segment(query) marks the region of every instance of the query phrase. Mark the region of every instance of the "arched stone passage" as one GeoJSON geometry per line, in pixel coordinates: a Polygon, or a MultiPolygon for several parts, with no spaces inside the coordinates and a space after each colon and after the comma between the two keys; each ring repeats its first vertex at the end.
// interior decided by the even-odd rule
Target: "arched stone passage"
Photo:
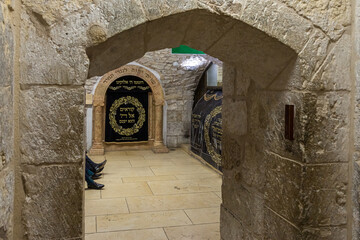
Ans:
{"type": "Polygon", "coordinates": [[[295,51],[273,38],[255,28],[233,18],[226,16],[222,16],[202,10],[195,10],[187,12],[173,15],[142,24],[133,28],[120,33],[97,45],[86,49],[90,60],[89,77],[101,75],[108,71],[116,68],[144,55],[146,51],[150,51],[162,49],[168,47],[175,47],[184,44],[207,53],[218,58],[224,62],[237,66],[261,86],[266,86],[272,82],[289,63],[291,59],[296,57],[295,51]]]}
{"type": "MultiPolygon", "coordinates": [[[[289,192],[284,192],[284,197],[270,198],[267,191],[276,194],[278,186],[272,181],[276,176],[276,172],[271,172],[273,166],[269,165],[268,160],[275,165],[273,158],[279,153],[287,152],[286,148],[281,144],[283,135],[281,131],[276,131],[270,136],[278,145],[270,146],[267,134],[273,127],[271,120],[271,108],[281,109],[287,103],[286,92],[281,92],[274,94],[280,100],[272,102],[270,97],[260,98],[261,91],[267,92],[272,91],[271,86],[274,82],[282,89],[286,87],[286,83],[291,80],[288,73],[283,70],[291,70],[297,57],[295,51],[274,38],[259,30],[234,18],[219,15],[203,10],[195,10],[176,14],[142,24],[120,33],[95,46],[86,49],[90,60],[89,76],[100,75],[109,70],[136,59],[144,54],[146,50],[155,50],[184,44],[202,51],[222,60],[225,65],[225,74],[223,82],[224,97],[223,106],[223,151],[224,171],[222,215],[222,238],[227,239],[258,238],[268,238],[278,239],[279,233],[274,233],[267,224],[270,221],[281,221],[280,215],[284,210],[292,225],[299,226],[301,222],[297,222],[298,208],[293,209],[293,203],[278,205],[290,197],[295,203],[299,197],[289,192]],[[271,101],[266,112],[262,112],[261,108],[267,100],[271,101]],[[255,114],[263,118],[263,123],[252,119],[255,114]],[[285,81],[278,83],[280,74],[285,81]],[[263,128],[262,124],[269,125],[268,129],[263,128]],[[268,208],[274,212],[266,212],[268,208]],[[239,233],[233,230],[239,228],[239,233]]],[[[301,171],[297,168],[294,172],[294,181],[300,184],[301,178],[301,171]]],[[[289,146],[297,150],[299,142],[288,142],[289,146]]],[[[283,176],[282,184],[288,187],[288,176],[283,176]]],[[[296,230],[290,236],[295,238],[300,233],[296,230]]],[[[288,164],[287,160],[280,159],[279,164],[288,164]]],[[[275,126],[279,129],[285,128],[279,120],[281,126],[275,126]]],[[[300,188],[291,190],[300,194],[300,188]]],[[[279,119],[283,114],[276,114],[279,119]]],[[[286,223],[283,227],[289,227],[286,223]]]]}
{"type": "Polygon", "coordinates": [[[354,152],[349,147],[350,125],[349,106],[355,103],[350,99],[351,83],[349,64],[351,48],[348,4],[327,4],[328,9],[337,14],[324,14],[324,9],[315,5],[297,4],[292,1],[267,1],[249,0],[227,1],[191,0],[167,1],[110,1],[82,1],[78,5],[62,7],[62,1],[47,1],[42,4],[23,1],[25,11],[15,13],[22,22],[15,25],[20,33],[21,50],[16,60],[21,62],[21,78],[16,85],[21,107],[15,105],[19,127],[19,140],[15,141],[20,161],[16,165],[16,196],[14,217],[19,225],[15,232],[20,240],[25,233],[31,238],[79,238],[84,231],[74,226],[82,221],[81,207],[82,179],[80,168],[84,157],[81,135],[83,111],[82,86],[88,75],[101,75],[142,56],[146,52],[183,43],[226,61],[224,83],[224,144],[224,175],[221,229],[222,239],[321,239],[323,235],[331,239],[348,239],[352,232],[351,213],[357,211],[351,202],[352,161],[348,159],[354,152]],[[285,127],[283,121],[285,104],[293,104],[296,108],[294,141],[285,140],[282,132],[285,127]],[[57,175],[69,181],[62,185],[49,176],[57,175]],[[58,200],[65,193],[72,202],[58,200]],[[48,207],[39,222],[38,217],[43,211],[43,206],[48,207]],[[92,25],[98,25],[97,31],[89,31],[92,25]],[[70,102],[72,109],[64,114],[70,102]]]}
{"type": "Polygon", "coordinates": [[[94,155],[104,155],[104,150],[105,128],[104,123],[105,116],[105,103],[106,93],[110,85],[116,80],[124,76],[135,76],[144,80],[150,87],[152,91],[153,100],[150,104],[154,110],[154,117],[153,121],[154,125],[151,129],[150,139],[153,135],[154,140],[152,143],[154,152],[168,152],[167,148],[163,145],[163,116],[164,94],[162,87],[156,76],[148,70],[140,66],[134,65],[126,65],[124,66],[109,72],[102,77],[96,88],[94,96],[93,105],[93,144],[90,153],[94,155]]]}
{"type": "MultiPolygon", "coordinates": [[[[314,226],[320,227],[322,218],[329,219],[324,207],[331,201],[322,202],[313,210],[308,211],[305,206],[311,205],[306,196],[312,195],[310,181],[302,185],[305,180],[304,169],[309,172],[311,168],[303,163],[315,161],[308,156],[317,155],[314,141],[318,138],[316,132],[308,138],[305,130],[308,125],[307,119],[312,118],[311,113],[316,106],[305,103],[316,96],[293,90],[295,86],[301,89],[321,65],[321,48],[327,46],[327,41],[310,40],[300,52],[297,46],[287,46],[277,39],[250,25],[236,19],[202,10],[192,10],[144,23],[117,34],[102,43],[86,49],[90,60],[89,76],[98,75],[107,70],[143,55],[148,50],[155,50],[184,44],[203,51],[225,62],[223,114],[223,159],[224,165],[223,200],[221,218],[221,234],[224,239],[260,238],[279,239],[305,239],[309,236],[316,236],[320,233],[309,233],[314,226]],[[294,125],[297,126],[294,141],[285,139],[283,132],[285,128],[284,115],[285,104],[296,105],[297,113],[294,125]],[[309,54],[317,44],[317,53],[313,52],[309,54]],[[309,57],[313,53],[318,57],[309,57]],[[319,219],[318,213],[323,213],[319,219]]],[[[344,221],[326,220],[327,228],[344,221]]],[[[319,102],[332,105],[331,97],[326,96],[319,102]]],[[[345,206],[332,205],[339,212],[345,211],[345,206]]],[[[346,161],[347,149],[341,152],[342,161],[346,161]]],[[[339,109],[346,106],[347,99],[339,104],[339,109]]],[[[317,161],[326,161],[326,156],[321,156],[322,160],[317,161]]],[[[327,193],[321,193],[324,200],[327,193]]],[[[320,180],[318,187],[325,183],[320,180]]],[[[332,229],[334,236],[337,229],[332,229]]],[[[319,148],[329,148],[325,145],[319,148]]],[[[334,156],[334,160],[341,156],[334,156]]],[[[345,113],[342,117],[346,119],[345,113]]]]}

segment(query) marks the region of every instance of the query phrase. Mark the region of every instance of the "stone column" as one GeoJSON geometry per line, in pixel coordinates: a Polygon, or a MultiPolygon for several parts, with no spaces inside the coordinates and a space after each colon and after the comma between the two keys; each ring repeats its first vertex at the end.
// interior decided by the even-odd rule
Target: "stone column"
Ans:
{"type": "Polygon", "coordinates": [[[149,123],[149,141],[154,141],[154,127],[153,120],[154,116],[153,111],[154,106],[153,97],[152,93],[149,93],[148,99],[149,103],[148,105],[149,105],[148,113],[149,113],[148,119],[149,123]]]}
{"type": "Polygon", "coordinates": [[[93,120],[94,128],[93,135],[93,144],[91,148],[90,153],[92,155],[102,155],[104,154],[103,135],[102,133],[104,132],[103,126],[103,110],[104,104],[103,102],[99,102],[95,103],[94,101],[93,120]]]}
{"type": "Polygon", "coordinates": [[[163,105],[161,104],[156,104],[155,107],[155,138],[153,150],[156,153],[165,153],[169,152],[168,148],[163,144],[163,105]]]}

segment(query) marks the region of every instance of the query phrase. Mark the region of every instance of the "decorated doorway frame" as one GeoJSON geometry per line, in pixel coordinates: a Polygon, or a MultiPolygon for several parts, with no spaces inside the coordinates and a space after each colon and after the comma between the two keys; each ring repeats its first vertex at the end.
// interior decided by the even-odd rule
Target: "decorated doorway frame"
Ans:
{"type": "Polygon", "coordinates": [[[150,87],[152,92],[149,96],[149,140],[145,146],[152,149],[155,153],[168,152],[167,148],[163,142],[163,119],[164,93],[163,89],[159,81],[153,73],[144,67],[129,64],[109,72],[104,75],[101,79],[95,90],[93,101],[93,109],[92,146],[89,152],[93,155],[102,155],[105,153],[105,149],[113,150],[130,147],[137,147],[138,143],[118,144],[109,144],[105,143],[105,126],[106,104],[106,94],[111,83],[120,78],[126,76],[135,76],[144,80],[150,87]]]}

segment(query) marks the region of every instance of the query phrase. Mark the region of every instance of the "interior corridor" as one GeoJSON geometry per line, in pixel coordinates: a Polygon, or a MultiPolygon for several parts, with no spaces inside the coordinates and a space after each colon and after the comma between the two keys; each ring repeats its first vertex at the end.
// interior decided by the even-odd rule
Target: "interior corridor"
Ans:
{"type": "Polygon", "coordinates": [[[212,169],[192,157],[182,149],[178,149],[162,154],[154,154],[151,150],[133,151],[108,152],[103,156],[88,156],[97,163],[107,158],[107,163],[103,172],[103,177],[95,181],[106,185],[103,190],[85,190],[85,222],[86,240],[100,239],[105,240],[115,239],[138,240],[220,240],[220,234],[219,224],[220,220],[221,189],[222,177],[212,169]]]}

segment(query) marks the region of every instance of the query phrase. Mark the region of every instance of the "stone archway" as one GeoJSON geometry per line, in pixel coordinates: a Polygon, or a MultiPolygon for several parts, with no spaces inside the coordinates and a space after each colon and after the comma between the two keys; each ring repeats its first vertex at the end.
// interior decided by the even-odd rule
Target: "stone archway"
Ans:
{"type": "Polygon", "coordinates": [[[261,239],[305,239],[329,236],[333,239],[344,239],[352,233],[352,211],[357,212],[351,201],[353,172],[351,168],[353,149],[349,148],[350,136],[354,123],[347,112],[354,114],[354,109],[348,110],[354,102],[355,91],[349,87],[353,83],[346,65],[339,70],[342,62],[349,63],[351,43],[349,5],[328,4],[329,11],[337,14],[325,14],[322,7],[303,4],[295,4],[291,1],[260,1],[256,0],[236,1],[181,0],[177,1],[80,1],[70,6],[61,1],[48,1],[41,4],[23,1],[25,11],[15,11],[22,23],[14,25],[22,49],[14,56],[22,63],[15,93],[20,100],[20,105],[15,105],[15,115],[19,121],[14,143],[19,159],[15,164],[16,174],[16,196],[14,216],[16,239],[22,239],[25,232],[30,238],[80,238],[83,232],[78,226],[83,218],[81,211],[83,149],[82,145],[83,113],[83,84],[88,76],[101,75],[142,56],[145,52],[167,47],[174,47],[183,42],[229,63],[225,68],[224,87],[225,156],[223,193],[222,239],[256,238],[261,239]],[[295,141],[290,142],[283,137],[283,104],[293,104],[297,108],[295,141]],[[65,193],[72,202],[58,200],[65,193]],[[66,180],[61,185],[50,175],[66,180]],[[89,30],[89,23],[98,26],[89,30]],[[41,221],[37,221],[39,214],[43,212],[41,221]],[[53,11],[62,4],[61,11],[53,11]]]}
{"type": "Polygon", "coordinates": [[[96,88],[93,100],[93,144],[90,153],[94,155],[103,155],[105,147],[104,145],[105,133],[104,119],[105,117],[105,100],[108,87],[116,80],[124,76],[135,76],[144,80],[150,87],[152,91],[150,104],[149,106],[153,113],[150,113],[151,118],[149,122],[152,127],[150,127],[150,134],[149,134],[153,151],[157,153],[168,152],[168,149],[164,146],[163,139],[163,116],[164,92],[160,83],[154,74],[145,68],[135,65],[126,65],[109,72],[102,77],[96,88]]]}

